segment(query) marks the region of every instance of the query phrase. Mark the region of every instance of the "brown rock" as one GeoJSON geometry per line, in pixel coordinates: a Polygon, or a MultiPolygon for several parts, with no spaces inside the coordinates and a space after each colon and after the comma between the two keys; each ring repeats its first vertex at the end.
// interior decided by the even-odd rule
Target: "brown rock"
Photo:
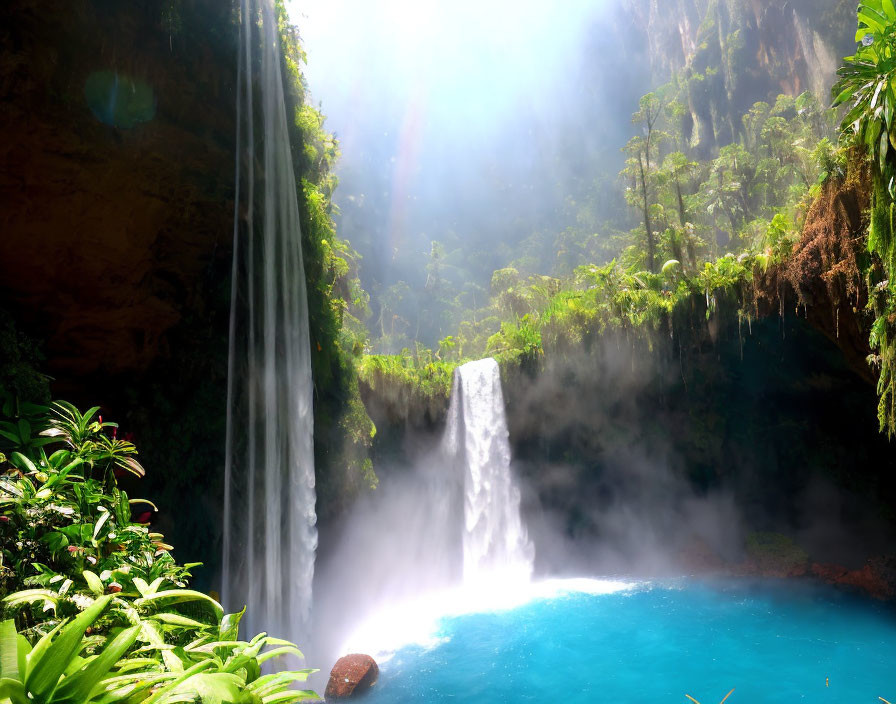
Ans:
{"type": "Polygon", "coordinates": [[[379,672],[377,664],[371,656],[362,654],[350,654],[339,659],[332,669],[325,693],[325,700],[344,699],[356,696],[365,692],[376,684],[379,672]]]}
{"type": "Polygon", "coordinates": [[[883,559],[869,561],[862,569],[851,570],[835,565],[817,563],[812,565],[812,573],[824,582],[835,585],[851,587],[868,594],[876,599],[885,600],[894,598],[894,585],[892,577],[887,568],[888,562],[883,559]]]}

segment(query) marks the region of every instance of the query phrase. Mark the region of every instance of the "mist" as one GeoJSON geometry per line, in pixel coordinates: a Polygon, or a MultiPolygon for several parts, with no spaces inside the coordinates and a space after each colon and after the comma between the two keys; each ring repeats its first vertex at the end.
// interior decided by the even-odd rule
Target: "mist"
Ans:
{"type": "Polygon", "coordinates": [[[577,223],[584,208],[599,212],[599,219],[626,222],[625,206],[616,176],[624,161],[620,150],[629,137],[631,114],[649,83],[645,44],[618,1],[571,0],[560,13],[552,3],[503,1],[446,3],[387,0],[291,3],[308,54],[307,77],[311,93],[340,142],[337,231],[362,255],[361,280],[372,295],[375,319],[379,297],[401,280],[415,290],[423,289],[432,240],[442,243],[447,254],[441,268],[448,287],[459,293],[466,283],[478,287],[480,304],[485,302],[491,273],[519,256],[518,247],[526,238],[546,230],[559,232],[577,223]]]}
{"type": "MultiPolygon", "coordinates": [[[[307,86],[342,148],[335,196],[337,233],[361,254],[360,279],[371,296],[371,353],[394,353],[417,343],[436,349],[439,338],[456,333],[457,320],[444,320],[418,302],[431,283],[436,258],[441,294],[471,319],[489,301],[492,273],[510,265],[526,275],[568,276],[579,261],[557,270],[558,235],[569,229],[598,241],[589,254],[596,265],[615,257],[612,238],[633,232],[640,222],[625,204],[622,148],[634,135],[632,116],[642,95],[684,72],[706,3],[682,2],[666,16],[655,4],[626,0],[575,0],[562,4],[494,0],[490,2],[294,1],[289,5],[308,53],[307,86]],[[418,307],[398,336],[383,318],[387,300],[401,297],[418,307]]],[[[831,436],[845,448],[875,421],[858,413],[844,422],[829,398],[853,394],[861,408],[874,409],[849,372],[800,358],[802,349],[821,349],[819,341],[792,321],[779,323],[791,338],[776,358],[780,332],[771,322],[746,342],[716,315],[691,338],[596,334],[579,350],[546,353],[538,373],[503,380],[514,452],[512,468],[522,494],[522,516],[535,550],[535,578],[649,579],[730,571],[745,563],[748,537],[763,530],[791,538],[815,560],[835,560],[854,569],[885,548],[894,531],[878,512],[866,510],[874,491],[837,472],[853,459],[814,452],[831,436]],[[793,379],[820,377],[828,389],[793,389],[793,379]]],[[[424,431],[410,423],[402,435],[403,447],[385,450],[374,464],[380,488],[360,498],[323,539],[315,584],[316,647],[325,662],[355,646],[387,647],[389,633],[422,616],[412,607],[425,595],[441,596],[462,581],[463,479],[440,452],[441,427],[424,431]],[[407,608],[403,621],[379,625],[379,633],[354,635],[369,617],[407,608]]],[[[695,81],[703,92],[694,100],[685,80],[675,85],[682,101],[680,149],[696,159],[712,159],[719,148],[740,139],[742,116],[756,103],[812,88],[823,94],[838,52],[825,45],[810,9],[753,2],[745,10],[743,56],[762,53],[773,68],[750,65],[732,79],[705,65],[695,81]],[[800,40],[786,60],[803,63],[807,78],[785,86],[774,71],[783,65],[790,21],[800,40]]],[[[868,457],[885,450],[869,442],[868,457]]]]}

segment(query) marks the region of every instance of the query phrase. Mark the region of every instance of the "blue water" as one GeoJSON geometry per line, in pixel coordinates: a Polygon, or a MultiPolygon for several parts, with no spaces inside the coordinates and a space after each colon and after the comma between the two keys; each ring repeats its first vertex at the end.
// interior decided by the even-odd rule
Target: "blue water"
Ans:
{"type": "Polygon", "coordinates": [[[525,702],[634,704],[676,702],[687,704],[686,693],[705,704],[717,704],[732,688],[736,689],[726,704],[791,704],[798,702],[853,704],[879,704],[878,696],[896,701],[896,616],[892,609],[826,588],[789,581],[746,584],[741,582],[669,584],[604,595],[574,594],[539,600],[511,611],[458,616],[441,621],[441,643],[430,649],[408,646],[382,665],[379,683],[365,700],[367,704],[457,703],[490,704],[525,702]]]}

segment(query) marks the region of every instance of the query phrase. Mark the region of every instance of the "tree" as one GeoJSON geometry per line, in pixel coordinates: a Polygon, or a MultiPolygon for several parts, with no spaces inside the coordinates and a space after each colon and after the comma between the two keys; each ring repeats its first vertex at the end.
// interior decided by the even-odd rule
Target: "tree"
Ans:
{"type": "Polygon", "coordinates": [[[654,184],[654,167],[661,142],[669,136],[658,128],[665,111],[664,103],[656,93],[649,93],[641,98],[638,111],[632,116],[632,123],[641,127],[642,134],[631,139],[624,149],[629,156],[623,176],[634,184],[626,191],[626,197],[629,203],[641,211],[647,245],[647,264],[651,272],[656,273],[656,237],[652,226],[650,213],[654,184]]]}
{"type": "Polygon", "coordinates": [[[672,196],[677,207],[679,218],[679,225],[684,227],[689,220],[683,191],[685,183],[699,168],[699,164],[691,160],[682,152],[675,152],[666,156],[658,175],[659,186],[672,196]]]}

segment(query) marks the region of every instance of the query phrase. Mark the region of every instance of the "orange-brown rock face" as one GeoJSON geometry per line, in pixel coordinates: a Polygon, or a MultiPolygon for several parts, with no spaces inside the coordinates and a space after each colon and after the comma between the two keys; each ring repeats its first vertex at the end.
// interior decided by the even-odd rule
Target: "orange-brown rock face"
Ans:
{"type": "Polygon", "coordinates": [[[197,285],[216,257],[228,257],[232,217],[234,144],[234,35],[228,3],[215,1],[118,3],[98,0],[5,0],[0,9],[0,210],[0,302],[26,330],[47,341],[48,372],[66,380],[97,373],[115,374],[143,370],[165,347],[165,334],[192,304],[197,285]],[[127,107],[139,84],[143,111],[132,121],[103,117],[104,99],[127,107]],[[96,75],[90,97],[85,88],[96,75]]]}
{"type": "Polygon", "coordinates": [[[835,565],[814,563],[811,568],[812,574],[823,581],[831,584],[850,587],[881,600],[893,599],[896,589],[891,561],[882,559],[870,561],[861,569],[851,570],[835,565]]]}
{"type": "Polygon", "coordinates": [[[377,664],[370,655],[356,654],[350,654],[339,659],[332,670],[325,694],[326,700],[351,698],[365,692],[377,682],[379,672],[377,664]]]}

